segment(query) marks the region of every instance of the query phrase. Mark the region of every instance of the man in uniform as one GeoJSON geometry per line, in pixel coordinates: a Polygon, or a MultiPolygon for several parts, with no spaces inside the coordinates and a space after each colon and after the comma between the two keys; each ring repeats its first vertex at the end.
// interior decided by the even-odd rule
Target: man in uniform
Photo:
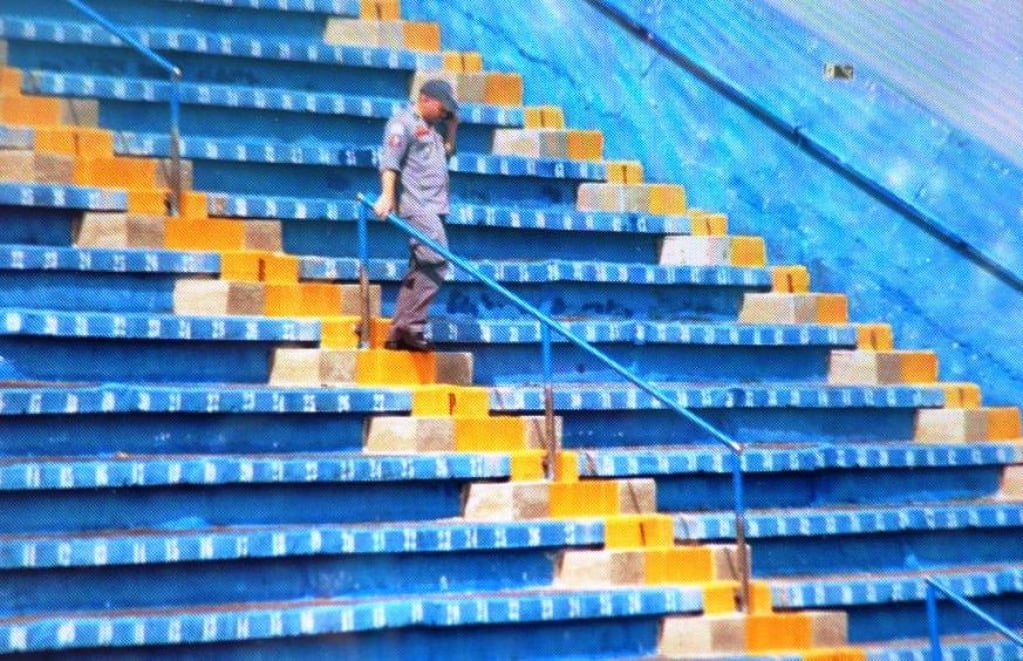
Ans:
{"type": "MultiPolygon", "coordinates": [[[[447,243],[444,221],[449,210],[449,180],[447,159],[453,154],[458,108],[451,85],[444,80],[432,79],[424,83],[412,105],[395,114],[386,125],[380,161],[381,193],[373,208],[377,216],[383,218],[395,211],[405,220],[444,247],[447,243]],[[438,132],[443,125],[445,136],[438,132]]],[[[441,255],[416,240],[411,239],[409,269],[402,280],[385,348],[429,352],[433,345],[424,335],[428,311],[450,267],[441,255]]]]}

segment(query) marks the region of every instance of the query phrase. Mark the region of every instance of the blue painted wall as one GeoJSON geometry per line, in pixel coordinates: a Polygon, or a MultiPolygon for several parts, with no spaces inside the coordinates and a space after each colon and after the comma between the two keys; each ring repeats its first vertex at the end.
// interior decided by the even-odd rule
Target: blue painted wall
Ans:
{"type": "Polygon", "coordinates": [[[824,81],[820,66],[840,53],[769,7],[739,0],[710,0],[682,3],[621,1],[617,4],[783,126],[799,127],[796,133],[784,134],[618,26],[584,0],[534,0],[529,3],[484,4],[470,0],[405,0],[405,15],[441,22],[446,48],[483,51],[487,69],[520,71],[525,77],[526,104],[561,104],[572,127],[604,129],[608,158],[639,158],[651,179],[684,183],[692,206],[728,212],[733,232],[765,235],[772,264],[800,263],[810,267],[813,290],[846,292],[853,320],[892,323],[899,348],[932,348],[940,354],[942,380],[980,382],[989,405],[1023,402],[1023,294],[1012,281],[1023,276],[1023,173],[862,69],[850,85],[824,81]],[[962,247],[944,240],[808,152],[799,142],[804,135],[860,175],[959,238],[1009,276],[1009,280],[966,258],[962,247]]]}

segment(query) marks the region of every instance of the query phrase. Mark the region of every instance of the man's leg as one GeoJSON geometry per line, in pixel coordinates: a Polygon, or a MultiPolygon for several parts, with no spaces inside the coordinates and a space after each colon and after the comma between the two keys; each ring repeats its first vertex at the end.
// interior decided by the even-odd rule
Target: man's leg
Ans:
{"type": "MultiPolygon", "coordinates": [[[[447,262],[440,254],[414,240],[411,244],[410,268],[401,282],[388,337],[388,343],[399,347],[404,344],[412,348],[429,348],[423,336],[429,309],[449,269],[447,262]]],[[[448,246],[442,217],[436,215],[425,215],[408,218],[409,223],[443,246],[448,246]]]]}

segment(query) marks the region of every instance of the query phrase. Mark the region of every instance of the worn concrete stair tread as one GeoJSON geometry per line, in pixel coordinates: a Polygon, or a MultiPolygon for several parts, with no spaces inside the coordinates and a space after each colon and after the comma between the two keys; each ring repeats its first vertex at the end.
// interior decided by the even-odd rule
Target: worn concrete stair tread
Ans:
{"type": "MultiPolygon", "coordinates": [[[[473,263],[481,272],[501,282],[523,283],[528,282],[576,282],[649,285],[674,285],[678,284],[762,288],[770,287],[771,278],[769,269],[756,267],[672,265],[668,266],[636,263],[631,264],[597,261],[547,259],[527,262],[481,260],[473,263]]],[[[357,266],[355,259],[305,256],[301,258],[301,277],[306,280],[330,280],[355,277],[357,266]]],[[[403,274],[408,261],[397,258],[371,258],[366,265],[370,278],[376,280],[399,280],[403,274]]],[[[474,276],[457,269],[448,278],[452,281],[475,281],[474,276]]]]}
{"type": "MultiPolygon", "coordinates": [[[[658,388],[681,407],[690,409],[721,408],[799,407],[804,408],[907,408],[940,407],[945,403],[945,392],[939,388],[904,386],[848,386],[836,387],[811,384],[790,385],[782,384],[755,384],[709,385],[686,383],[655,383],[658,388]]],[[[554,407],[559,411],[642,410],[667,408],[658,400],[629,384],[558,383],[554,392],[554,407]]],[[[544,389],[536,386],[500,387],[492,388],[492,411],[514,412],[541,411],[544,407],[544,389]]]]}
{"type": "MultiPolygon", "coordinates": [[[[296,145],[268,139],[215,138],[188,135],[180,138],[181,156],[193,161],[236,162],[272,164],[282,166],[337,166],[373,168],[376,163],[378,147],[319,141],[313,146],[296,145]]],[[[452,173],[464,173],[476,175],[513,176],[562,180],[603,180],[607,174],[603,163],[550,159],[530,159],[524,157],[461,153],[450,158],[449,169],[452,173]]],[[[170,143],[167,135],[154,133],[114,132],[114,154],[125,156],[168,157],[170,153],[170,143]]]]}
{"type": "MultiPolygon", "coordinates": [[[[146,42],[150,48],[171,53],[195,53],[233,57],[249,57],[257,53],[262,59],[288,61],[292,59],[290,52],[302,52],[304,61],[331,64],[345,64],[357,62],[357,66],[406,71],[443,68],[443,57],[439,54],[354,46],[330,46],[317,39],[291,40],[288,52],[282,53],[277,40],[272,36],[261,37],[245,34],[228,34],[195,30],[178,30],[156,27],[143,29],[127,28],[127,33],[146,42]]],[[[31,19],[12,17],[0,24],[0,36],[9,39],[30,39],[34,41],[97,46],[130,48],[114,35],[87,22],[31,19]]]]}
{"type": "Polygon", "coordinates": [[[971,600],[988,596],[1023,593],[1023,565],[1003,563],[990,565],[957,565],[953,567],[936,567],[917,570],[796,577],[788,577],[771,579],[775,609],[794,608],[843,607],[914,601],[923,602],[926,597],[925,577],[931,577],[941,581],[956,593],[971,600]]]}
{"type": "Polygon", "coordinates": [[[55,384],[40,384],[35,387],[7,387],[1,393],[3,406],[0,410],[1,417],[27,415],[54,414],[74,416],[101,413],[151,414],[188,412],[214,415],[233,412],[284,414],[314,411],[322,413],[402,413],[411,410],[411,394],[406,390],[379,388],[274,388],[258,385],[231,386],[201,385],[82,384],[66,386],[55,384]]]}
{"type": "Polygon", "coordinates": [[[0,187],[0,204],[10,206],[54,208],[102,211],[125,211],[127,207],[127,197],[126,192],[94,187],[86,187],[69,184],[50,184],[27,182],[1,182],[0,187]]]}
{"type": "Polygon", "coordinates": [[[127,341],[153,340],[200,341],[240,341],[317,343],[321,340],[320,322],[313,319],[285,319],[256,316],[186,315],[152,313],[71,312],[47,310],[5,309],[0,312],[0,336],[39,336],[75,339],[96,338],[115,339],[127,341]]]}
{"type": "MultiPolygon", "coordinates": [[[[655,344],[709,345],[722,346],[847,346],[855,341],[855,328],[825,325],[807,326],[775,325],[740,325],[723,322],[656,321],[642,320],[572,319],[560,320],[568,329],[591,342],[602,343],[616,342],[633,343],[638,345],[655,344]]],[[[476,320],[438,315],[430,321],[431,335],[436,342],[466,342],[494,344],[538,343],[542,338],[540,323],[527,319],[480,319],[476,320]]],[[[568,342],[556,335],[551,341],[560,344],[568,342]]]]}
{"type": "Polygon", "coordinates": [[[507,479],[511,474],[509,455],[493,453],[432,453],[428,455],[368,455],[357,452],[333,453],[272,454],[130,455],[114,457],[16,457],[0,460],[0,492],[91,489],[108,487],[137,488],[188,485],[377,483],[394,481],[477,480],[507,479]]]}
{"type": "Polygon", "coordinates": [[[169,0],[182,4],[193,4],[223,6],[242,8],[302,13],[353,16],[359,16],[359,0],[169,0]]]}
{"type": "MultiPolygon", "coordinates": [[[[942,502],[917,505],[879,506],[875,505],[861,506],[848,505],[814,508],[751,510],[746,512],[747,534],[751,539],[762,538],[881,533],[918,530],[957,530],[967,526],[973,528],[1014,528],[1023,526],[1023,501],[990,498],[961,502],[942,502]]],[[[734,537],[734,512],[682,513],[674,513],[676,524],[676,535],[681,539],[701,540],[734,537]]]]}
{"type": "MultiPolygon", "coordinates": [[[[971,659],[1011,659],[1018,655],[1020,650],[1017,644],[996,633],[988,634],[946,635],[941,637],[944,654],[951,654],[952,658],[971,659]]],[[[931,648],[930,639],[914,638],[858,643],[867,655],[867,661],[922,661],[930,658],[931,648]]],[[[1016,632],[1023,636],[1023,630],[1016,632]]]]}
{"type": "MultiPolygon", "coordinates": [[[[693,220],[689,216],[679,215],[656,216],[630,213],[581,212],[572,207],[560,206],[537,208],[469,204],[454,199],[451,213],[446,221],[448,225],[496,227],[558,231],[571,231],[656,234],[689,234],[693,229],[693,220]]],[[[252,195],[215,192],[208,195],[210,216],[266,218],[307,221],[314,220],[350,222],[358,218],[359,204],[353,201],[316,197],[295,197],[268,195],[252,195]]]]}
{"type": "MultiPolygon", "coordinates": [[[[747,447],[744,452],[743,469],[746,473],[781,473],[789,471],[808,471],[835,468],[849,469],[953,467],[1023,464],[1023,445],[1016,443],[989,443],[937,445],[923,445],[916,443],[892,442],[888,443],[865,443],[853,447],[832,445],[794,444],[790,446],[747,447]]],[[[703,473],[731,474],[731,452],[720,446],[695,446],[684,450],[671,446],[660,448],[602,448],[579,452],[580,475],[611,477],[646,475],[673,475],[703,473]]]]}
{"type": "Polygon", "coordinates": [[[628,616],[657,617],[672,614],[697,613],[702,608],[700,591],[686,588],[619,588],[599,590],[563,590],[539,589],[466,595],[444,594],[355,599],[327,599],[264,603],[223,604],[213,607],[60,613],[0,619],[0,652],[39,651],[103,645],[132,646],[224,642],[292,636],[347,633],[418,626],[475,626],[492,624],[554,622],[583,618],[610,618],[628,616]]]}
{"type": "Polygon", "coordinates": [[[156,565],[173,562],[210,562],[305,555],[336,555],[446,553],[544,548],[552,550],[598,546],[604,539],[604,524],[596,519],[574,521],[534,520],[526,522],[492,522],[452,520],[389,522],[381,524],[277,525],[162,528],[0,535],[0,570],[70,567],[102,567],[122,565],[156,565]]]}
{"type": "MultiPolygon", "coordinates": [[[[186,81],[181,84],[181,103],[187,104],[295,112],[336,116],[341,115],[387,120],[397,110],[407,104],[406,100],[259,86],[249,86],[186,81]]],[[[91,98],[144,102],[164,102],[170,97],[170,83],[159,79],[135,78],[133,85],[125,86],[120,78],[108,76],[40,70],[31,70],[23,86],[26,93],[60,96],[82,96],[84,88],[89,90],[87,96],[91,98]]],[[[523,114],[521,108],[469,102],[460,104],[462,122],[514,127],[523,124],[523,114]]]]}

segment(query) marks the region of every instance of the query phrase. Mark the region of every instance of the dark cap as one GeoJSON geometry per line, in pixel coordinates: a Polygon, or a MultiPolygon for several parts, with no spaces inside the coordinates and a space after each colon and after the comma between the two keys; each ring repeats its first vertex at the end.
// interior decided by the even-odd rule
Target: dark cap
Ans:
{"type": "Polygon", "coordinates": [[[420,94],[428,96],[441,102],[445,109],[452,114],[458,112],[458,105],[455,99],[451,84],[444,80],[440,79],[432,79],[425,82],[420,89],[420,94]]]}

